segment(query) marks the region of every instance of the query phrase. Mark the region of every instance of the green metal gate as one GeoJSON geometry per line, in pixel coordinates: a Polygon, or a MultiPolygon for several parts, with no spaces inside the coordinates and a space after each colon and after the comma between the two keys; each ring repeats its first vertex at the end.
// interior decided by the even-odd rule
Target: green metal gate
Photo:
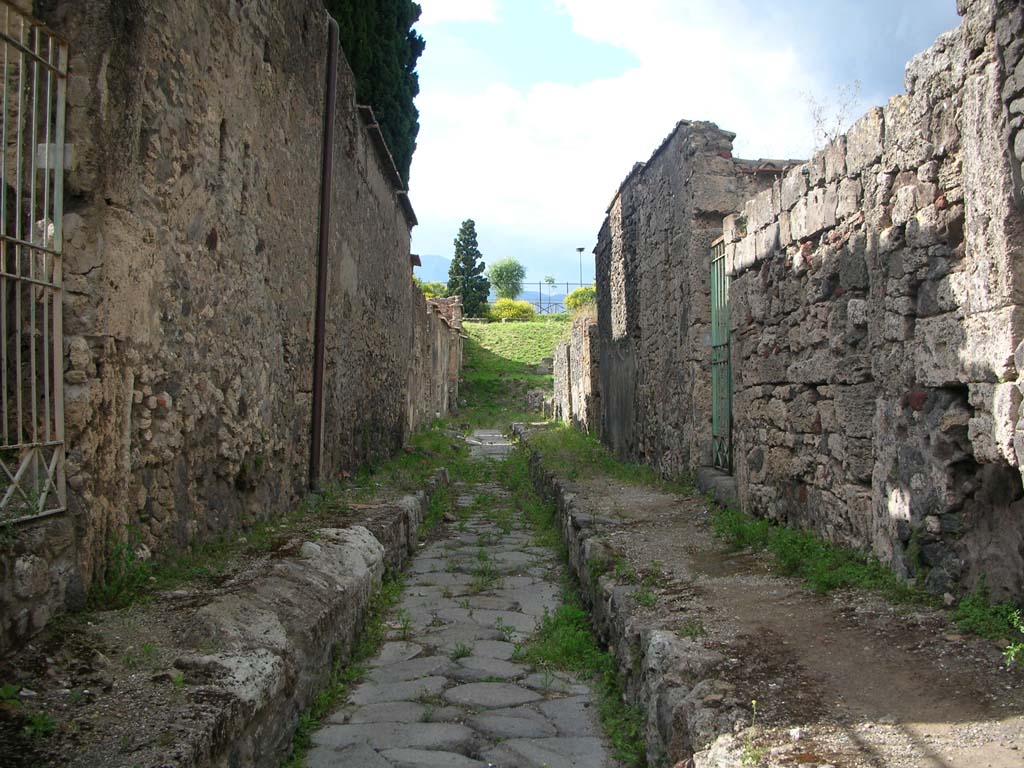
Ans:
{"type": "Polygon", "coordinates": [[[712,434],[713,438],[712,463],[715,468],[731,473],[732,469],[731,431],[732,421],[732,389],[730,351],[730,335],[728,309],[729,281],[725,261],[725,243],[721,238],[712,245],[710,262],[711,274],[711,310],[712,434]]]}
{"type": "Polygon", "coordinates": [[[3,76],[0,85],[0,341],[0,524],[32,520],[66,511],[63,379],[62,282],[62,240],[65,107],[68,71],[68,48],[64,40],[6,0],[0,0],[0,55],[3,76]]]}

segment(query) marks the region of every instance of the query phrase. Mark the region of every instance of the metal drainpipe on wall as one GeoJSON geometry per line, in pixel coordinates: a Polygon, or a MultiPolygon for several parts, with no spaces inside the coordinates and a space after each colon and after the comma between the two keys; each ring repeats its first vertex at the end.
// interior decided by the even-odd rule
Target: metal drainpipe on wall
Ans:
{"type": "Polygon", "coordinates": [[[309,490],[319,491],[322,457],[324,405],[325,336],[332,182],[339,41],[339,28],[334,18],[328,15],[328,48],[324,124],[321,172],[321,184],[314,337],[314,355],[311,436],[309,467],[309,490]]]}

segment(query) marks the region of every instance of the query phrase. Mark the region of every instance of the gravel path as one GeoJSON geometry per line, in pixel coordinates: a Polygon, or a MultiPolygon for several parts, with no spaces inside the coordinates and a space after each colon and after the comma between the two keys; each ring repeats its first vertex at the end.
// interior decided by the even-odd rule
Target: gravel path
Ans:
{"type": "MultiPolygon", "coordinates": [[[[611,768],[616,765],[607,752],[597,721],[593,697],[586,683],[514,662],[515,645],[528,639],[546,611],[555,609],[560,601],[561,566],[551,551],[534,545],[530,531],[512,516],[499,514],[505,493],[499,486],[455,484],[458,507],[472,512],[447,528],[446,535],[424,547],[411,565],[402,599],[391,620],[389,640],[374,659],[367,677],[315,735],[305,763],[309,768],[611,768]]],[[[497,431],[476,431],[469,440],[472,453],[480,459],[501,460],[512,447],[497,431]]]]}

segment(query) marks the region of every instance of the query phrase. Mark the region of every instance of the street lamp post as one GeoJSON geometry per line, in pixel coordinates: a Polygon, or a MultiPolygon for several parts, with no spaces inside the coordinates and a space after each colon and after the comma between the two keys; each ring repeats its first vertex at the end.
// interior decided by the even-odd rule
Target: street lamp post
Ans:
{"type": "Polygon", "coordinates": [[[581,288],[583,284],[582,261],[582,254],[584,250],[584,247],[577,247],[576,249],[579,255],[580,284],[581,288]]]}

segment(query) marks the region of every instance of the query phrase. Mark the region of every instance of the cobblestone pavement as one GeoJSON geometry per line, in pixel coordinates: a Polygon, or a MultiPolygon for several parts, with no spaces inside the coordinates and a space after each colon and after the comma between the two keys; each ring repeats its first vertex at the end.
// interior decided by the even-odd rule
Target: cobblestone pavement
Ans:
{"type": "MultiPolygon", "coordinates": [[[[515,645],[528,639],[546,611],[559,606],[561,566],[551,551],[534,545],[530,531],[501,506],[505,492],[496,484],[455,484],[460,522],[448,524],[446,535],[424,547],[411,565],[402,599],[391,620],[392,630],[363,683],[353,690],[347,702],[313,737],[313,746],[305,762],[311,768],[614,768],[597,724],[595,699],[586,684],[567,676],[534,669],[514,660],[515,645]]],[[[499,461],[512,448],[498,432],[476,431],[469,441],[473,455],[499,461]]]]}

